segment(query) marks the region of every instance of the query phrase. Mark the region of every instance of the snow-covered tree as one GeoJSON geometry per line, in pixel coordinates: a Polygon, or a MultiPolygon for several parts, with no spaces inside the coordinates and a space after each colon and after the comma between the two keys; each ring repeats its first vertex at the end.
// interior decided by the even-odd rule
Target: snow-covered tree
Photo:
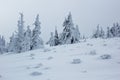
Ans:
{"type": "Polygon", "coordinates": [[[102,27],[101,28],[99,36],[101,38],[105,38],[105,33],[102,27]]]}
{"type": "Polygon", "coordinates": [[[92,38],[93,37],[94,38],[98,38],[100,33],[99,25],[98,24],[97,28],[93,34],[92,38]]]}
{"type": "Polygon", "coordinates": [[[0,36],[0,54],[4,54],[2,53],[6,52],[6,42],[4,36],[0,36]]]}
{"type": "Polygon", "coordinates": [[[117,30],[117,37],[120,37],[120,24],[118,23],[116,24],[117,30]]]}
{"type": "Polygon", "coordinates": [[[25,47],[24,49],[25,45],[25,41],[24,43],[25,39],[25,34],[24,36],[25,32],[24,27],[24,22],[23,17],[24,17],[22,13],[20,13],[20,19],[18,21],[18,26],[17,24],[18,28],[18,31],[10,37],[10,41],[8,45],[8,50],[9,52],[13,52],[20,53],[25,51],[25,47]]]}
{"type": "Polygon", "coordinates": [[[20,19],[18,21],[18,26],[17,24],[18,28],[18,30],[15,35],[14,33],[10,38],[10,42],[8,46],[8,50],[9,52],[13,52],[20,53],[25,51],[24,47],[25,45],[25,41],[24,43],[25,38],[24,33],[25,33],[24,26],[23,14],[21,12],[20,15],[20,19]]]}
{"type": "Polygon", "coordinates": [[[80,39],[80,33],[78,25],[76,25],[75,31],[76,41],[79,41],[80,39]]]}
{"type": "Polygon", "coordinates": [[[101,26],[100,28],[98,24],[97,28],[94,33],[92,37],[93,38],[105,38],[105,33],[103,29],[102,28],[101,26]]]}
{"type": "Polygon", "coordinates": [[[18,21],[18,31],[15,38],[17,40],[16,43],[16,52],[19,53],[24,52],[24,44],[25,46],[24,41],[24,31],[25,33],[24,26],[24,22],[23,17],[24,17],[22,13],[20,13],[20,19],[18,21]]]}
{"type": "Polygon", "coordinates": [[[55,45],[54,46],[61,44],[60,43],[59,36],[58,35],[57,28],[55,28],[55,32],[54,39],[55,45]]]}
{"type": "Polygon", "coordinates": [[[60,44],[60,42],[57,30],[55,27],[55,34],[53,36],[53,32],[51,32],[51,36],[48,42],[46,43],[49,44],[51,46],[56,46],[60,44]]]}
{"type": "Polygon", "coordinates": [[[33,30],[32,35],[32,42],[31,49],[36,49],[43,48],[43,41],[41,37],[40,36],[41,32],[40,31],[40,27],[41,29],[40,24],[41,24],[39,20],[39,16],[38,14],[34,23],[35,27],[33,30]]]}
{"type": "Polygon", "coordinates": [[[111,38],[112,36],[111,31],[110,33],[110,29],[111,28],[107,27],[107,31],[106,38],[111,38]]]}
{"type": "Polygon", "coordinates": [[[15,48],[14,43],[14,32],[10,38],[10,41],[8,45],[8,52],[13,52],[14,46],[15,48]]]}
{"type": "Polygon", "coordinates": [[[120,37],[120,25],[118,23],[114,23],[112,28],[110,30],[111,34],[112,32],[113,37],[120,37]]]}
{"type": "Polygon", "coordinates": [[[55,46],[55,44],[53,32],[51,32],[51,36],[48,42],[46,43],[49,44],[51,46],[55,46]]]}
{"type": "Polygon", "coordinates": [[[76,31],[76,28],[75,30],[74,26],[72,19],[72,16],[70,12],[67,18],[66,18],[63,24],[64,29],[63,30],[63,31],[60,36],[60,40],[61,44],[70,44],[78,42],[78,40],[77,40],[75,35],[76,31]]]}
{"type": "Polygon", "coordinates": [[[80,37],[82,38],[80,39],[86,39],[85,35],[84,35],[80,37]]]}
{"type": "Polygon", "coordinates": [[[27,29],[25,33],[25,38],[24,42],[25,46],[24,47],[24,51],[28,51],[31,50],[31,46],[32,40],[31,42],[32,38],[32,33],[30,27],[31,26],[27,26],[27,29]]]}
{"type": "Polygon", "coordinates": [[[8,52],[16,52],[17,48],[17,39],[15,34],[13,33],[11,37],[10,38],[10,42],[8,44],[8,48],[7,46],[8,52]]]}

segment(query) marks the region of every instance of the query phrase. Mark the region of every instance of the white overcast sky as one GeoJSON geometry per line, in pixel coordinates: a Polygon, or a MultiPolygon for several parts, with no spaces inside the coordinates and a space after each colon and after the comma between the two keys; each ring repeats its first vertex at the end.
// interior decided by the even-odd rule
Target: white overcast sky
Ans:
{"type": "Polygon", "coordinates": [[[19,17],[19,12],[23,12],[24,13],[25,27],[28,25],[30,25],[32,29],[33,27],[33,23],[35,19],[36,14],[39,14],[40,16],[41,25],[42,29],[42,33],[41,35],[46,42],[50,36],[50,32],[53,31],[54,31],[55,26],[57,26],[59,30],[59,34],[63,28],[62,25],[62,24],[65,18],[71,10],[71,12],[73,17],[73,21],[74,23],[79,25],[80,30],[81,34],[86,34],[84,35],[92,34],[93,29],[95,29],[97,24],[99,24],[105,28],[108,26],[112,26],[112,23],[116,22],[120,22],[120,0],[0,0],[0,34],[6,36],[4,37],[8,40],[9,38],[16,29],[17,31],[17,21],[19,17]]]}

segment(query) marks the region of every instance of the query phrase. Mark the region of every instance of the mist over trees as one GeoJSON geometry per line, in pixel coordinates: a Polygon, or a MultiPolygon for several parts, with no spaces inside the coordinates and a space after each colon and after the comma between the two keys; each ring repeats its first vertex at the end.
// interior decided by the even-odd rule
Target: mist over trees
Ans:
{"type": "MultiPolygon", "coordinates": [[[[10,41],[7,43],[5,40],[4,36],[0,36],[0,54],[2,54],[8,52],[19,53],[23,52],[37,49],[44,48],[44,42],[40,36],[42,31],[41,30],[41,23],[39,18],[39,14],[38,13],[33,24],[35,25],[33,26],[32,24],[33,29],[29,28],[32,26],[25,26],[24,23],[25,25],[24,17],[23,13],[20,13],[20,17],[18,21],[17,28],[18,26],[18,30],[14,32],[10,38],[10,41]]],[[[50,38],[47,43],[48,45],[52,46],[56,46],[60,45],[69,44],[79,43],[81,39],[85,39],[85,36],[80,33],[78,25],[74,24],[74,21],[72,19],[72,15],[70,12],[67,17],[65,19],[63,23],[63,31],[59,33],[58,32],[57,28],[56,26],[54,32],[51,32],[51,34],[50,38]]],[[[97,25],[96,29],[93,33],[91,38],[100,38],[104,39],[116,37],[120,37],[120,24],[118,23],[114,23],[112,27],[107,27],[107,31],[106,31],[99,25],[97,25]]]]}

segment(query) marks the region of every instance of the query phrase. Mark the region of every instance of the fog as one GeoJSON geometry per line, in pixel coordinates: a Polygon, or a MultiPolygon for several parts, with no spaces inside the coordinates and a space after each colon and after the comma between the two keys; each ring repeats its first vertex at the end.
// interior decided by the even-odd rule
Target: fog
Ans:
{"type": "Polygon", "coordinates": [[[38,14],[40,15],[41,29],[42,34],[41,35],[43,39],[43,40],[47,41],[48,40],[50,36],[50,32],[54,32],[55,27],[56,25],[59,33],[63,30],[62,24],[65,18],[68,14],[70,12],[72,13],[73,21],[75,25],[79,25],[79,28],[82,35],[84,35],[83,34],[87,36],[91,35],[94,29],[96,28],[97,24],[100,24],[104,29],[109,26],[112,26],[112,23],[116,22],[120,22],[120,0],[0,0],[0,34],[5,36],[6,39],[9,40],[9,38],[12,34],[13,32],[17,30],[17,21],[19,18],[19,12],[22,12],[24,15],[25,27],[25,29],[27,25],[30,25],[32,29],[35,26],[33,25],[36,15],[38,14]]]}

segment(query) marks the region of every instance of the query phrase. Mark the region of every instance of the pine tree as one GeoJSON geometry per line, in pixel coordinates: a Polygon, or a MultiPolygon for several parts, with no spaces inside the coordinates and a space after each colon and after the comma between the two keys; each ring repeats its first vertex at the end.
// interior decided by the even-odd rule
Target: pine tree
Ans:
{"type": "Polygon", "coordinates": [[[80,37],[80,33],[78,25],[76,25],[75,31],[76,41],[78,41],[79,43],[80,37]]]}
{"type": "Polygon", "coordinates": [[[8,52],[13,52],[13,51],[14,45],[13,47],[14,43],[13,44],[14,40],[14,34],[12,34],[12,36],[10,38],[10,42],[8,44],[8,52]]]}
{"type": "Polygon", "coordinates": [[[60,44],[60,42],[57,30],[55,27],[55,34],[53,36],[53,32],[51,32],[51,36],[48,42],[46,43],[49,44],[51,46],[56,46],[60,44]]]}
{"type": "Polygon", "coordinates": [[[99,36],[101,38],[105,38],[105,33],[102,27],[101,28],[99,36]]]}
{"type": "Polygon", "coordinates": [[[17,44],[16,46],[17,41],[15,37],[14,32],[10,38],[10,41],[7,48],[8,48],[8,52],[16,52],[16,48],[17,44]]]}
{"type": "Polygon", "coordinates": [[[103,29],[103,28],[98,25],[96,30],[95,31],[95,32],[92,37],[93,38],[105,38],[105,33],[103,29]]]}
{"type": "Polygon", "coordinates": [[[18,20],[18,31],[17,35],[15,39],[17,40],[16,43],[16,52],[19,53],[24,52],[24,44],[25,46],[24,41],[24,31],[25,33],[24,26],[23,15],[24,14],[20,13],[20,20],[18,20]]]}
{"type": "Polygon", "coordinates": [[[119,23],[116,23],[116,27],[115,25],[116,29],[116,37],[120,37],[120,27],[119,23]]]}
{"type": "Polygon", "coordinates": [[[25,44],[24,48],[25,50],[23,51],[27,51],[31,50],[31,46],[32,40],[31,42],[32,38],[32,33],[30,27],[31,26],[27,26],[27,29],[25,33],[25,39],[24,43],[25,41],[24,45],[25,44]]]}
{"type": "Polygon", "coordinates": [[[0,54],[4,54],[2,53],[6,52],[6,44],[5,46],[6,42],[4,36],[0,36],[0,54]]]}
{"type": "Polygon", "coordinates": [[[98,25],[96,30],[92,37],[93,38],[98,38],[100,36],[100,32],[99,25],[98,25]]]}
{"type": "Polygon", "coordinates": [[[63,23],[63,27],[64,27],[63,31],[60,36],[60,43],[63,44],[70,44],[78,42],[78,40],[76,40],[75,31],[76,31],[74,27],[73,21],[72,20],[72,16],[70,12],[68,16],[63,23]]]}
{"type": "Polygon", "coordinates": [[[40,37],[41,32],[40,31],[40,27],[41,29],[40,24],[41,24],[39,20],[39,16],[38,14],[34,23],[35,27],[33,30],[32,35],[32,44],[31,49],[36,49],[43,48],[43,41],[40,37]]]}
{"type": "Polygon", "coordinates": [[[113,37],[120,37],[120,27],[119,23],[114,23],[112,28],[110,29],[110,33],[111,32],[113,37]]]}
{"type": "Polygon", "coordinates": [[[115,37],[117,33],[115,32],[117,32],[116,28],[116,24],[114,23],[112,28],[110,29],[110,33],[111,32],[113,37],[115,37]]]}
{"type": "Polygon", "coordinates": [[[106,37],[109,38],[113,37],[112,36],[111,31],[110,33],[110,29],[111,28],[107,27],[107,33],[106,37]]]}
{"type": "Polygon", "coordinates": [[[24,14],[20,13],[20,19],[18,21],[18,26],[17,24],[18,28],[18,30],[15,35],[14,33],[10,39],[10,42],[8,46],[9,49],[8,50],[9,52],[13,52],[20,53],[25,51],[24,48],[25,44],[24,40],[25,40],[24,32],[25,34],[24,25],[23,15],[24,14]]]}
{"type": "Polygon", "coordinates": [[[58,33],[56,27],[55,30],[55,34],[54,39],[55,45],[53,46],[56,46],[60,44],[58,33]]]}
{"type": "Polygon", "coordinates": [[[51,32],[51,36],[48,42],[46,43],[49,44],[51,46],[55,46],[54,35],[53,37],[53,32],[51,32]]]}

